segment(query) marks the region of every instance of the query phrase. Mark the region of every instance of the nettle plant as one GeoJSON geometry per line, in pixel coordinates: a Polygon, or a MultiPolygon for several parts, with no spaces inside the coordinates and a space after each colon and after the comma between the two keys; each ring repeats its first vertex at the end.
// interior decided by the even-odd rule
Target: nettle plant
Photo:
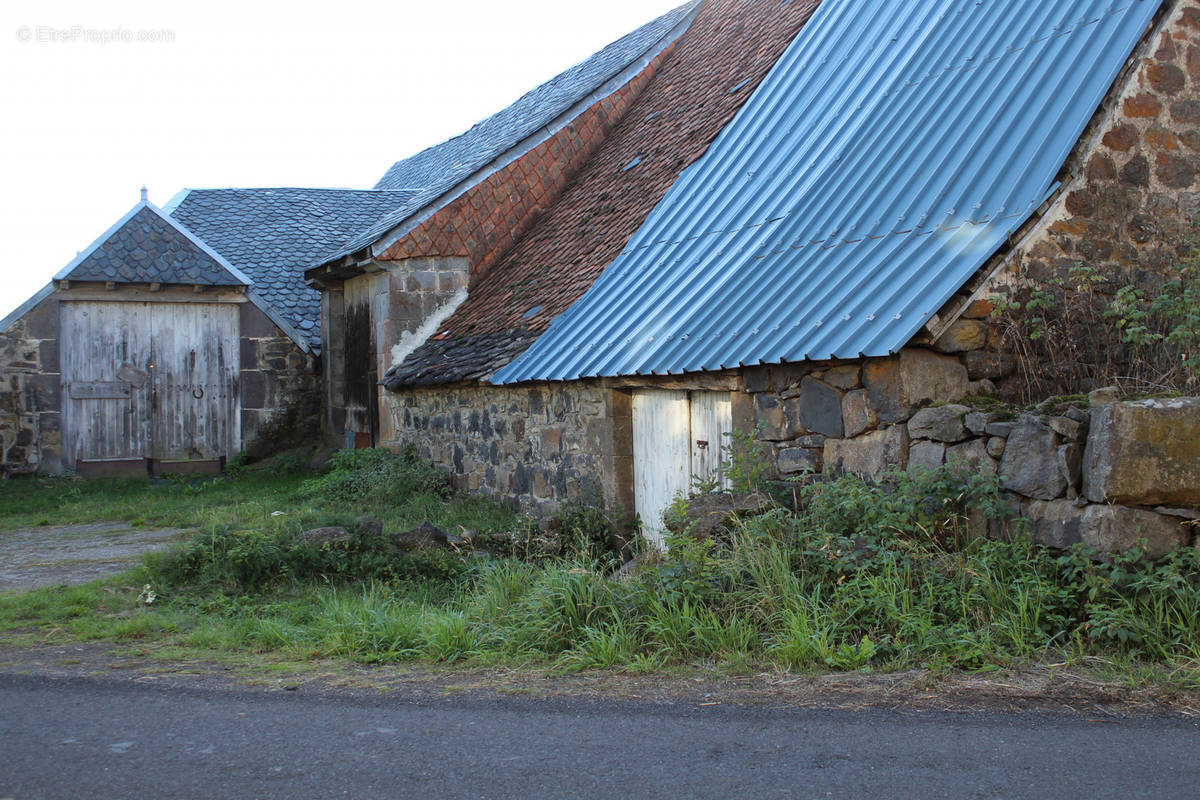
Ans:
{"type": "Polygon", "coordinates": [[[1117,384],[1136,392],[1190,392],[1200,388],[1200,258],[1199,239],[1193,234],[1191,252],[1158,284],[1134,281],[1132,274],[1116,269],[1108,271],[1078,261],[1064,272],[1038,277],[1025,272],[1008,297],[997,300],[992,320],[1003,329],[1005,346],[1017,356],[1022,378],[1022,392],[1026,401],[1057,394],[1084,392],[1101,385],[1117,384]]]}

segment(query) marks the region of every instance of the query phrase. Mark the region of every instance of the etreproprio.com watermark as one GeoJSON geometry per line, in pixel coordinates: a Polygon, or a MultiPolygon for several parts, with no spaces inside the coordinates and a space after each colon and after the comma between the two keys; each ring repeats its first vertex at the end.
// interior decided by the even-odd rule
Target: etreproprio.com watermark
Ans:
{"type": "Polygon", "coordinates": [[[103,28],[80,26],[59,26],[36,25],[32,26],[21,26],[16,29],[16,39],[22,43],[53,44],[102,44],[172,43],[175,41],[175,31],[171,29],[129,29],[121,27],[103,28]]]}

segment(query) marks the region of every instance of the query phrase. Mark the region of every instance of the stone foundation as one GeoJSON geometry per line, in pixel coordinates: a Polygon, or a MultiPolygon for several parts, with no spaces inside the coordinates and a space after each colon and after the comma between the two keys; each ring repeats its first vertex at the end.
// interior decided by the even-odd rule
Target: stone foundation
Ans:
{"type": "Polygon", "coordinates": [[[746,371],[744,382],[747,392],[735,394],[735,426],[745,430],[757,427],[778,480],[803,479],[806,474],[854,474],[873,479],[894,468],[913,470],[958,463],[971,470],[996,475],[1037,542],[1060,548],[1083,542],[1105,554],[1141,545],[1153,556],[1195,543],[1200,519],[1200,398],[1112,403],[1104,392],[1097,392],[1092,404],[1074,403],[1053,414],[1023,414],[1015,418],[993,411],[947,401],[970,397],[981,385],[971,382],[960,357],[908,349],[896,357],[851,364],[777,367],[746,371]]]}
{"type": "Polygon", "coordinates": [[[14,322],[0,337],[0,468],[4,475],[40,471],[57,472],[61,470],[61,381],[58,350],[58,301],[52,294],[14,322]]]}
{"type": "Polygon", "coordinates": [[[450,472],[454,487],[498,499],[512,507],[540,515],[551,514],[563,503],[575,500],[598,500],[610,508],[632,509],[632,463],[620,438],[629,436],[630,405],[628,395],[601,387],[598,383],[583,381],[526,388],[462,386],[411,389],[385,393],[382,420],[385,445],[396,450],[413,443],[421,457],[450,472]]]}

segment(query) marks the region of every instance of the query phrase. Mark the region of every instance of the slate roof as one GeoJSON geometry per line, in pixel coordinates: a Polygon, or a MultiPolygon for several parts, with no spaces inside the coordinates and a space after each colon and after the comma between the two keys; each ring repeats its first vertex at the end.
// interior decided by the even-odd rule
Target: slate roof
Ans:
{"type": "Polygon", "coordinates": [[[320,254],[338,247],[411,197],[413,192],[336,189],[280,188],[239,189],[190,189],[172,204],[171,214],[252,279],[255,292],[308,339],[311,346],[320,347],[320,293],[304,283],[303,269],[320,254]]]}
{"type": "Polygon", "coordinates": [[[694,0],[663,15],[604,48],[592,56],[529,92],[501,111],[476,124],[465,133],[394,164],[375,186],[376,190],[418,190],[409,201],[357,236],[354,240],[314,261],[314,266],[329,262],[374,244],[379,238],[439,198],[443,194],[565,113],[635,62],[659,51],[669,43],[665,38],[687,21],[702,0],[694,0]]]}
{"type": "Polygon", "coordinates": [[[557,201],[504,258],[471,287],[467,301],[439,328],[450,336],[427,341],[384,377],[388,387],[481,379],[512,360],[583,293],[617,255],[687,165],[701,156],[808,19],[817,0],[709,0],[640,96],[557,201]]]}
{"type": "Polygon", "coordinates": [[[61,280],[124,283],[197,284],[212,286],[238,286],[247,284],[246,276],[238,274],[194,237],[174,224],[152,205],[142,202],[55,276],[61,280]]]}
{"type": "Polygon", "coordinates": [[[887,355],[898,351],[1048,197],[1056,175],[1159,7],[1158,1],[1067,0],[1045,3],[905,0],[826,0],[753,96],[697,163],[683,175],[601,277],[520,358],[493,376],[494,383],[726,369],[751,364],[887,355]]]}

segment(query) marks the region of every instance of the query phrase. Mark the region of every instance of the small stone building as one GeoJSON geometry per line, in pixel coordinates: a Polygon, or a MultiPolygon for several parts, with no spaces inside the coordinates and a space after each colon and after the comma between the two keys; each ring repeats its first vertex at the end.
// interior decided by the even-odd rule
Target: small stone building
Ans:
{"type": "Polygon", "coordinates": [[[407,193],[312,189],[221,189],[183,191],[163,211],[143,200],[69,264],[45,287],[0,323],[0,462],[7,473],[76,469],[83,474],[126,474],[153,471],[211,471],[242,450],[274,450],[320,437],[319,295],[302,281],[301,269],[403,201],[407,193]]]}
{"type": "Polygon", "coordinates": [[[978,434],[949,443],[910,432],[912,417],[926,405],[1012,392],[1027,378],[996,314],[1029,286],[1062,286],[1078,263],[1154,287],[1171,274],[1198,203],[1194,107],[1200,102],[1200,5],[1190,0],[1113,4],[1102,0],[921,6],[892,0],[801,2],[703,0],[638,31],[602,53],[630,52],[568,110],[539,104],[579,73],[570,71],[460,137],[395,165],[379,186],[415,187],[428,164],[453,164],[461,151],[480,156],[472,167],[432,187],[306,274],[323,295],[329,358],[330,390],[353,359],[368,358],[380,384],[366,439],[394,448],[410,443],[451,472],[458,485],[542,514],[584,495],[639,515],[651,528],[669,499],[722,463],[730,431],[754,432],[776,477],[837,470],[863,473],[959,458],[988,471],[1000,469],[1003,437],[978,434]],[[513,133],[499,145],[491,132],[504,125],[513,133]],[[515,124],[533,118],[537,135],[515,124]]]}

